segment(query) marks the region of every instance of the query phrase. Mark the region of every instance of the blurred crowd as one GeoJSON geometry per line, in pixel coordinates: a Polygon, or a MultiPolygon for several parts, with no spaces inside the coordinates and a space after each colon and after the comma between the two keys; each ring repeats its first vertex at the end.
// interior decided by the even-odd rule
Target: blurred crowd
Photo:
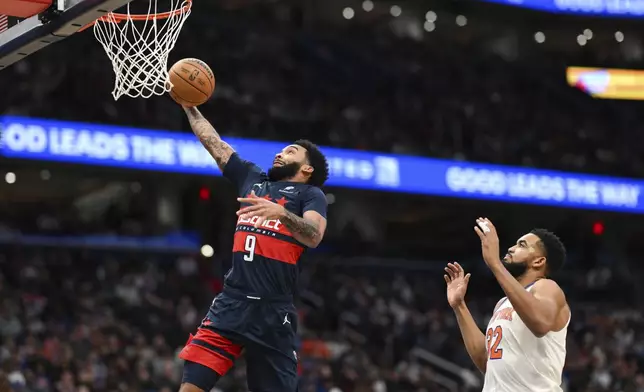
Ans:
{"type": "MultiPolygon", "coordinates": [[[[176,354],[200,320],[221,284],[208,273],[207,263],[192,255],[167,255],[45,248],[5,247],[0,254],[0,325],[2,377],[15,391],[34,392],[124,391],[177,391],[183,365],[176,354]]],[[[405,270],[383,266],[377,267],[362,259],[361,267],[350,267],[345,260],[311,257],[303,267],[302,288],[298,299],[301,321],[299,347],[302,392],[424,392],[480,390],[480,380],[464,350],[454,318],[446,303],[441,271],[405,270]]],[[[644,320],[629,301],[636,277],[616,276],[603,266],[582,273],[568,271],[561,281],[570,300],[574,315],[569,331],[567,364],[564,380],[566,392],[644,392],[644,320]]],[[[485,273],[477,273],[468,297],[472,312],[481,326],[485,324],[501,292],[485,273]]],[[[245,371],[242,359],[215,391],[245,392],[245,371]]]]}
{"type": "MultiPolygon", "coordinates": [[[[216,97],[201,108],[224,135],[286,140],[305,137],[326,145],[480,161],[637,176],[644,173],[641,111],[635,102],[615,104],[591,98],[565,84],[566,59],[552,57],[535,49],[527,56],[506,60],[477,34],[454,36],[439,24],[437,30],[419,40],[398,36],[387,22],[367,24],[347,20],[340,25],[302,26],[299,19],[285,12],[228,11],[202,8],[189,17],[170,60],[198,56],[211,65],[217,77],[216,97]]],[[[145,100],[124,98],[115,103],[110,94],[114,77],[110,62],[91,34],[78,34],[1,72],[0,85],[10,86],[12,93],[0,96],[0,112],[54,118],[188,131],[181,111],[167,96],[145,100]],[[83,61],[77,61],[78,53],[83,53],[83,61]]]]}

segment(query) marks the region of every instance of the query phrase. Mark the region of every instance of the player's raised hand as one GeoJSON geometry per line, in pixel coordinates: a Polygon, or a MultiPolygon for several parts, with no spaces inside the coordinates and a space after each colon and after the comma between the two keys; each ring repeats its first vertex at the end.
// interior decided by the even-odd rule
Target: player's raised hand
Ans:
{"type": "Polygon", "coordinates": [[[446,275],[443,276],[447,284],[447,298],[448,302],[453,309],[459,306],[463,303],[469,281],[471,274],[465,274],[463,269],[458,262],[450,263],[445,267],[446,275]]]}
{"type": "Polygon", "coordinates": [[[236,199],[243,204],[250,204],[250,206],[244,207],[237,211],[237,215],[243,219],[249,219],[255,217],[259,217],[254,226],[257,227],[261,226],[266,220],[278,219],[286,212],[284,207],[265,198],[260,198],[252,191],[249,197],[241,198],[236,199]]]}
{"type": "Polygon", "coordinates": [[[489,219],[485,218],[477,218],[474,229],[481,241],[483,259],[489,267],[492,263],[500,263],[500,251],[498,234],[495,227],[489,219]]]}

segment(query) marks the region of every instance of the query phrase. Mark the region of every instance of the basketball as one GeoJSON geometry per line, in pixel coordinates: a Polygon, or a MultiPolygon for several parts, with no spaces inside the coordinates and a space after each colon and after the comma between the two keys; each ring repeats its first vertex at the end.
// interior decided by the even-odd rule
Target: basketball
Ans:
{"type": "Polygon", "coordinates": [[[197,106],[203,104],[210,98],[214,91],[215,87],[215,78],[213,72],[205,62],[192,58],[180,60],[172,66],[169,72],[169,80],[173,87],[169,93],[173,100],[184,106],[191,107],[197,106]]]}

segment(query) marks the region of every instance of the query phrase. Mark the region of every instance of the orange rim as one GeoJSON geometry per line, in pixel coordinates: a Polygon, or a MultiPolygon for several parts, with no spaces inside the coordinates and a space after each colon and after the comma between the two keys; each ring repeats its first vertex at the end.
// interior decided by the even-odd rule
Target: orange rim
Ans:
{"type": "Polygon", "coordinates": [[[116,13],[109,13],[88,24],[78,31],[81,32],[94,25],[98,21],[109,23],[120,23],[123,21],[130,19],[134,21],[147,21],[157,19],[166,19],[187,12],[192,7],[192,0],[185,0],[186,4],[182,8],[172,11],[162,13],[150,14],[132,14],[132,15],[116,13]]]}

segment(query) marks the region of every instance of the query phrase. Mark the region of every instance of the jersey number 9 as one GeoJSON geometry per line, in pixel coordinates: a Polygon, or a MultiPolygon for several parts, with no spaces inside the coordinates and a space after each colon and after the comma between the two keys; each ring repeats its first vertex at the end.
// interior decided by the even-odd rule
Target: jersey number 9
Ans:
{"type": "Polygon", "coordinates": [[[249,253],[245,255],[244,256],[244,260],[248,262],[252,262],[254,258],[255,253],[256,241],[256,237],[252,235],[247,235],[245,240],[244,247],[245,251],[249,253]]]}

